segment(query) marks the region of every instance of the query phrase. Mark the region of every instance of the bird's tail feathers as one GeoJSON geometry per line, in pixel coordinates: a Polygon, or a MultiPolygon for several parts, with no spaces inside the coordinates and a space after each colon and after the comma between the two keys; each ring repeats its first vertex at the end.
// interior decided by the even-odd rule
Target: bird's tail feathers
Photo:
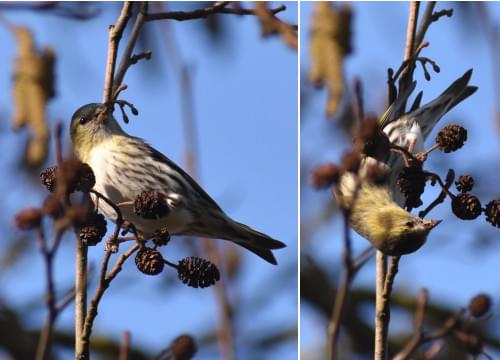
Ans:
{"type": "Polygon", "coordinates": [[[276,265],[277,262],[271,250],[283,248],[287,246],[283,242],[276,240],[263,233],[253,229],[246,225],[232,220],[230,220],[230,226],[226,226],[224,232],[221,236],[223,239],[232,241],[252,252],[272,264],[276,265]]]}
{"type": "Polygon", "coordinates": [[[419,121],[424,139],[426,139],[440,119],[456,105],[471,95],[478,89],[474,86],[467,86],[472,74],[472,69],[468,69],[461,77],[456,80],[440,95],[435,99],[429,103],[422,106],[408,115],[413,118],[419,121]]]}

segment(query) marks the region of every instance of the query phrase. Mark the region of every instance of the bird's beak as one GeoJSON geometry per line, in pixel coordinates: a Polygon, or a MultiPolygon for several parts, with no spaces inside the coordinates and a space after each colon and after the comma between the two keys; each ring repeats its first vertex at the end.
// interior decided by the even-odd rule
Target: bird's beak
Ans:
{"type": "Polygon", "coordinates": [[[430,230],[432,229],[438,225],[443,221],[441,220],[423,220],[423,222],[424,226],[430,230]]]}

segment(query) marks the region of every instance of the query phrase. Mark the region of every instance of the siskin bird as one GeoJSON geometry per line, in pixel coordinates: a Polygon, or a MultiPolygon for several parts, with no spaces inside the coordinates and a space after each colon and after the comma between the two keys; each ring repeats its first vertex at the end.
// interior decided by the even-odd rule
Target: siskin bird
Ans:
{"type": "MultiPolygon", "coordinates": [[[[70,131],[76,157],[92,168],[96,180],[95,189],[120,206],[124,219],[132,223],[141,234],[150,234],[165,226],[171,235],[185,235],[224,239],[234,242],[273,264],[277,262],[271,250],[285,247],[285,244],[234,220],[227,216],[219,206],[201,187],[197,182],[172,161],[141,139],[127,134],[120,126],[106,105],[96,103],[81,106],[72,117],[70,131]],[[144,191],[158,191],[166,197],[169,211],[167,216],[157,219],[145,219],[136,215],[131,204],[137,195],[144,191]]],[[[98,209],[109,218],[115,220],[116,214],[110,206],[101,201],[98,209]]]]}
{"type": "MultiPolygon", "coordinates": [[[[389,139],[391,143],[407,149],[414,154],[424,150],[424,143],[440,119],[449,111],[476,91],[477,87],[467,85],[472,75],[472,69],[468,69],[461,77],[456,80],[434,100],[411,112],[394,119],[400,112],[402,107],[415,87],[416,81],[402,94],[396,100],[386,111],[380,119],[380,126],[389,139]]],[[[404,164],[402,157],[394,153],[389,153],[387,158],[382,161],[391,169],[390,182],[390,188],[397,203],[402,206],[405,200],[395,185],[397,176],[403,168],[404,164]]]]}
{"type": "MultiPolygon", "coordinates": [[[[406,200],[396,187],[396,180],[404,165],[402,157],[389,151],[383,159],[377,159],[365,155],[361,160],[358,172],[347,172],[341,177],[339,185],[334,192],[341,206],[349,209],[349,220],[352,228],[359,234],[371,242],[373,246],[387,255],[398,256],[415,252],[425,243],[431,230],[442,221],[436,220],[425,220],[415,216],[401,207],[406,200]],[[382,186],[372,183],[369,174],[370,167],[375,167],[386,173],[388,183],[382,186]]],[[[465,74],[454,82],[439,96],[429,103],[411,112],[394,119],[401,110],[415,86],[415,82],[391,105],[381,118],[379,122],[379,127],[387,136],[391,143],[405,148],[412,152],[419,152],[424,150],[424,142],[440,119],[451,109],[476,91],[477,87],[468,85],[473,70],[468,70],[465,74]]]]}

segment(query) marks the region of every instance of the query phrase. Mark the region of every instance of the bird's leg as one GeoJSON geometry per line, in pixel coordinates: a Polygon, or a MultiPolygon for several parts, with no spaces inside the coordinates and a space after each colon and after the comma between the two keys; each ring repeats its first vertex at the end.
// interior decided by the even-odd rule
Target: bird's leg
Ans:
{"type": "Polygon", "coordinates": [[[125,238],[124,239],[137,241],[142,246],[144,246],[145,242],[148,238],[147,235],[137,230],[134,224],[127,220],[124,220],[122,235],[122,236],[127,234],[129,232],[133,234],[132,236],[125,238]]]}
{"type": "Polygon", "coordinates": [[[414,158],[412,154],[406,149],[403,147],[392,144],[390,148],[390,151],[397,153],[401,156],[402,156],[403,159],[406,167],[409,167],[411,163],[411,160],[414,160],[414,158]]]}
{"type": "Polygon", "coordinates": [[[427,159],[427,155],[429,155],[425,152],[419,152],[421,153],[417,153],[415,156],[421,163],[425,162],[427,159]]]}
{"type": "Polygon", "coordinates": [[[134,236],[129,236],[123,237],[123,236],[118,238],[118,243],[121,243],[119,244],[129,241],[136,241],[136,237],[134,236]]]}
{"type": "Polygon", "coordinates": [[[416,144],[416,139],[412,139],[408,141],[408,146],[407,148],[409,153],[413,154],[414,148],[416,144]]]}
{"type": "Polygon", "coordinates": [[[114,235],[111,235],[109,239],[106,242],[105,247],[105,251],[109,251],[112,253],[117,253],[119,250],[119,242],[116,240],[119,240],[115,238],[114,235]]]}
{"type": "MultiPolygon", "coordinates": [[[[423,164],[427,159],[427,155],[428,153],[424,151],[423,151],[414,155],[411,159],[412,161],[417,160],[419,164],[423,164]]],[[[408,141],[408,150],[409,154],[413,155],[413,154],[417,141],[416,139],[412,139],[408,141]]],[[[410,159],[405,159],[406,164],[404,164],[408,167],[413,163],[409,161],[410,159]]]]}
{"type": "Polygon", "coordinates": [[[430,153],[439,147],[439,145],[438,144],[434,144],[433,146],[428,149],[416,154],[416,157],[419,161],[424,162],[427,160],[427,157],[429,153],[430,153]]]}
{"type": "Polygon", "coordinates": [[[134,201],[125,201],[115,204],[119,207],[126,206],[130,206],[134,204],[134,201]]]}
{"type": "Polygon", "coordinates": [[[135,236],[135,228],[133,224],[129,221],[128,220],[124,220],[123,222],[121,235],[123,236],[130,232],[134,234],[135,236]]]}

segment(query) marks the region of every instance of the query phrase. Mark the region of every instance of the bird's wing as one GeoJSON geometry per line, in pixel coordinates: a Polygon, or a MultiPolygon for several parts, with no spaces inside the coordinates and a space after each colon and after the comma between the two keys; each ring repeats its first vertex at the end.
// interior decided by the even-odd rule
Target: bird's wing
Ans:
{"type": "Polygon", "coordinates": [[[175,163],[160,152],[145,142],[141,138],[141,142],[144,148],[144,152],[153,160],[164,164],[180,175],[189,185],[195,193],[196,193],[211,206],[222,212],[222,210],[219,206],[205,191],[194,179],[175,163]]]}
{"type": "Polygon", "coordinates": [[[456,80],[435,99],[412,112],[407,115],[412,119],[415,119],[421,127],[424,140],[428,137],[434,127],[443,116],[459,103],[474,93],[478,88],[475,86],[468,86],[472,73],[472,69],[468,69],[461,77],[456,80]]]}

